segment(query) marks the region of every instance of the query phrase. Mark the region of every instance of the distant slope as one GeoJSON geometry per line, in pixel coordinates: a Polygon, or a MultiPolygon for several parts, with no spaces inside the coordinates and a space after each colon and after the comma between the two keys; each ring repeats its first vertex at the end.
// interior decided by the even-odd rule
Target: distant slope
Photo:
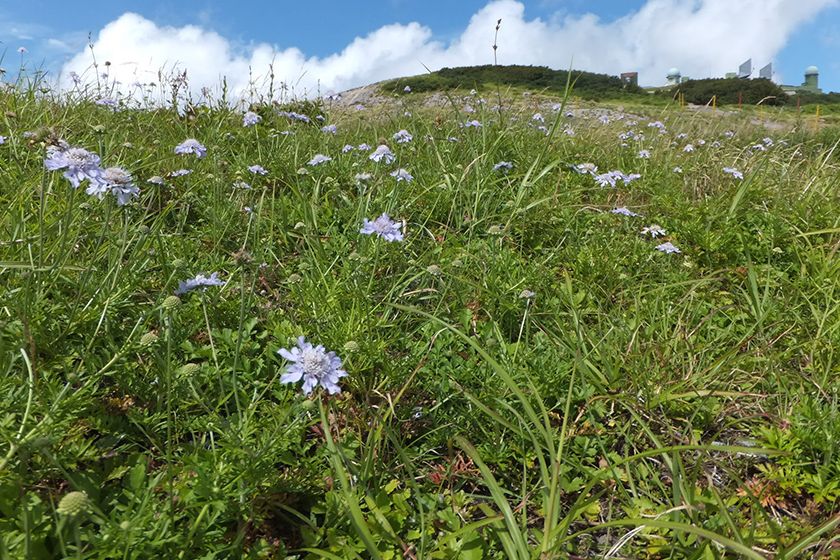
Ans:
{"type": "MultiPolygon", "coordinates": [[[[401,78],[381,83],[382,91],[388,93],[402,93],[407,85],[414,92],[438,91],[458,88],[477,89],[491,85],[516,86],[537,90],[544,90],[563,93],[569,78],[568,71],[551,69],[543,66],[533,66],[513,65],[503,66],[485,65],[466,67],[446,68],[427,74],[401,78]]],[[[582,98],[595,100],[628,97],[643,97],[648,95],[640,87],[623,83],[619,77],[576,70],[571,70],[571,79],[574,95],[582,98]]]]}

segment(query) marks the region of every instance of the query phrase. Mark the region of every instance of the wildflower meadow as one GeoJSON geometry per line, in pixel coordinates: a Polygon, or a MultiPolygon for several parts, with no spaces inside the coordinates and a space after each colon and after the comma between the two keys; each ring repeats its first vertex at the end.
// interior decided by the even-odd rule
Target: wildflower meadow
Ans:
{"type": "Polygon", "coordinates": [[[331,98],[242,102],[178,97],[162,104],[90,91],[59,94],[21,81],[0,93],[0,558],[160,559],[287,558],[298,559],[772,559],[840,558],[840,128],[784,107],[694,111],[665,101],[647,105],[583,102],[573,95],[492,88],[420,92],[401,85],[372,102],[331,98]]]}

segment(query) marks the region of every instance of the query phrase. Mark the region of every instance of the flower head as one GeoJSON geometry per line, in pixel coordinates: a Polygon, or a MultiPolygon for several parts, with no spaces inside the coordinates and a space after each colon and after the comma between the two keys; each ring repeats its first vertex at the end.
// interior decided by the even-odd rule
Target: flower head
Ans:
{"type": "Polygon", "coordinates": [[[403,90],[405,94],[406,93],[410,93],[412,91],[410,86],[408,85],[406,85],[403,90]]]}
{"type": "Polygon", "coordinates": [[[337,132],[337,126],[334,124],[328,124],[330,125],[326,125],[321,128],[321,132],[326,133],[332,134],[336,134],[337,132]]]}
{"type": "Polygon", "coordinates": [[[652,156],[649,150],[643,149],[638,152],[638,157],[642,159],[648,159],[652,156]]]}
{"type": "Polygon", "coordinates": [[[667,254],[676,253],[681,253],[681,250],[670,242],[666,242],[656,246],[656,250],[667,254]]]}
{"type": "Polygon", "coordinates": [[[265,168],[258,164],[256,164],[248,167],[248,169],[251,173],[261,175],[266,175],[268,172],[265,168]]]}
{"type": "Polygon", "coordinates": [[[342,368],[342,361],[333,351],[327,352],[322,345],[314,346],[302,336],[298,338],[297,345],[290,350],[282,348],[276,352],[290,362],[280,380],[281,384],[296,383],[302,379],[303,383],[302,389],[305,395],[309,395],[317,386],[321,386],[331,394],[341,393],[341,389],[338,385],[339,379],[348,375],[342,368]]]}
{"type": "Polygon", "coordinates": [[[262,117],[256,113],[251,111],[247,111],[243,116],[243,127],[250,127],[255,125],[259,123],[262,119],[262,117]]]}
{"type": "Polygon", "coordinates": [[[466,122],[463,126],[467,128],[480,128],[483,126],[481,122],[477,120],[471,120],[466,122]]]}
{"type": "Polygon", "coordinates": [[[577,173],[584,174],[590,174],[594,176],[598,173],[598,168],[595,164],[591,163],[582,163],[574,166],[573,168],[577,173]]]}
{"type": "Polygon", "coordinates": [[[396,178],[397,181],[404,181],[409,182],[413,180],[413,176],[407,171],[404,169],[400,168],[390,173],[391,176],[396,178]]]}
{"type": "Polygon", "coordinates": [[[506,161],[501,161],[493,166],[493,171],[499,171],[506,172],[513,168],[513,163],[506,161]]]}
{"type": "Polygon", "coordinates": [[[82,182],[86,180],[93,182],[101,172],[100,165],[100,157],[96,154],[82,148],[64,146],[52,146],[47,149],[47,156],[44,162],[46,169],[52,171],[64,169],[64,177],[69,180],[74,188],[78,188],[82,182]]]}
{"type": "Polygon", "coordinates": [[[178,288],[175,292],[175,295],[182,295],[198,288],[205,288],[212,286],[224,286],[225,282],[218,278],[218,273],[214,272],[208,277],[200,274],[195,277],[194,278],[179,282],[178,288]]]}
{"type": "Polygon", "coordinates": [[[374,151],[369,157],[369,159],[377,163],[383,160],[387,164],[393,163],[395,156],[391,150],[389,149],[387,145],[381,144],[374,151]]]}
{"type": "Polygon", "coordinates": [[[404,240],[401,223],[393,220],[385,213],[372,221],[365,218],[360,233],[367,235],[375,234],[389,242],[402,241],[404,240]]]}
{"type": "Polygon", "coordinates": [[[741,172],[734,168],[730,167],[724,167],[723,172],[728,174],[732,176],[734,178],[738,180],[743,180],[744,177],[742,172],[741,172]]]}
{"type": "Polygon", "coordinates": [[[321,154],[317,154],[307,163],[311,166],[316,166],[328,162],[333,159],[328,156],[321,154]]]}
{"type": "Polygon", "coordinates": [[[412,141],[413,137],[407,130],[403,129],[395,133],[392,138],[398,143],[408,143],[412,141]]]}
{"type": "Polygon", "coordinates": [[[369,151],[371,148],[371,146],[365,143],[364,143],[357,145],[357,149],[360,151],[369,151]]]}
{"type": "Polygon", "coordinates": [[[533,121],[543,123],[545,122],[545,119],[542,114],[538,112],[534,114],[531,118],[533,121]]]}
{"type": "Polygon", "coordinates": [[[347,144],[341,149],[342,153],[347,153],[356,149],[355,146],[351,145],[352,144],[347,144]]]}
{"type": "Polygon", "coordinates": [[[176,154],[194,154],[200,159],[206,156],[206,147],[195,139],[190,138],[186,140],[177,146],[176,146],[174,150],[176,154]]]}
{"type": "Polygon", "coordinates": [[[618,207],[610,211],[612,212],[610,213],[622,215],[630,217],[639,217],[640,215],[632,211],[625,207],[618,207]]]}
{"type": "Polygon", "coordinates": [[[666,230],[657,224],[652,224],[641,229],[641,234],[655,239],[663,236],[667,234],[666,230]]]}
{"type": "Polygon", "coordinates": [[[131,198],[139,196],[139,188],[134,184],[132,176],[125,169],[118,167],[111,167],[102,171],[90,184],[86,190],[87,194],[97,196],[100,200],[108,191],[117,198],[118,205],[122,206],[127,205],[131,198]]]}

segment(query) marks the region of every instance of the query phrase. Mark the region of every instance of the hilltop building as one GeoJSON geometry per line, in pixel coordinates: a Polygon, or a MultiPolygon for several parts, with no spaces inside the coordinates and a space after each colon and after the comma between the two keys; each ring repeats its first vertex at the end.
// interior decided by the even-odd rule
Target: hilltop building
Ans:
{"type": "Polygon", "coordinates": [[[626,85],[638,86],[638,72],[626,72],[619,75],[622,82],[626,85]]]}
{"type": "Polygon", "coordinates": [[[781,85],[781,87],[787,94],[792,95],[802,92],[814,93],[819,94],[823,92],[819,87],[819,71],[817,67],[812,65],[805,69],[804,76],[804,81],[800,86],[790,85],[781,85]]]}

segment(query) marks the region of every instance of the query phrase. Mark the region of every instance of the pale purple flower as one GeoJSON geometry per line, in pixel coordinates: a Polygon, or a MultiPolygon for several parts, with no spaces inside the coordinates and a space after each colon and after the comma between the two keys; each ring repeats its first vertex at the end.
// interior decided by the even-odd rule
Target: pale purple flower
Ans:
{"type": "Polygon", "coordinates": [[[364,143],[357,145],[357,149],[360,151],[369,151],[371,150],[371,146],[365,143],[364,143]]]}
{"type": "Polygon", "coordinates": [[[667,130],[666,129],[665,125],[660,121],[655,121],[647,124],[648,128],[656,128],[661,132],[659,133],[663,133],[667,130]]]}
{"type": "Polygon", "coordinates": [[[247,111],[243,116],[243,127],[250,127],[255,125],[259,123],[262,119],[262,117],[256,113],[252,111],[247,111]]]}
{"type": "Polygon", "coordinates": [[[387,145],[381,144],[374,151],[369,157],[369,159],[377,163],[383,160],[387,164],[393,163],[395,156],[391,150],[389,149],[387,145]]]}
{"type": "Polygon", "coordinates": [[[363,172],[355,175],[355,179],[359,184],[364,183],[370,180],[373,176],[371,173],[363,172]]]}
{"type": "Polygon", "coordinates": [[[575,130],[571,127],[566,126],[568,127],[564,128],[564,134],[568,136],[573,137],[575,136],[575,130]]]}
{"type": "Polygon", "coordinates": [[[683,169],[681,167],[677,166],[675,168],[674,166],[673,172],[679,174],[683,173],[683,169]]]}
{"type": "Polygon", "coordinates": [[[318,121],[323,122],[327,119],[322,115],[320,114],[315,117],[318,121]]]}
{"type": "Polygon", "coordinates": [[[693,144],[686,144],[683,149],[682,151],[686,153],[690,153],[695,151],[695,148],[693,144]]]}
{"type": "Polygon", "coordinates": [[[103,170],[95,179],[91,181],[86,191],[87,194],[96,196],[100,199],[109,192],[116,197],[118,205],[122,206],[127,205],[131,198],[139,196],[139,188],[134,184],[132,176],[125,170],[119,167],[111,167],[103,170]]]}
{"type": "Polygon", "coordinates": [[[112,108],[118,108],[118,101],[114,99],[108,98],[101,98],[95,102],[96,105],[105,106],[112,108]]]}
{"type": "Polygon", "coordinates": [[[395,133],[392,137],[397,143],[408,143],[412,141],[413,137],[407,130],[403,129],[395,133]]]}
{"type": "Polygon", "coordinates": [[[22,46],[17,49],[17,51],[18,53],[23,54],[27,53],[29,51],[24,47],[22,46]]]}
{"type": "Polygon", "coordinates": [[[175,292],[175,295],[183,295],[195,289],[200,288],[206,289],[207,287],[216,286],[224,286],[225,282],[218,278],[218,273],[214,272],[208,277],[200,274],[193,278],[184,281],[180,281],[178,288],[175,292]]]}
{"type": "Polygon", "coordinates": [[[638,157],[644,159],[648,159],[652,156],[649,150],[643,149],[638,152],[638,157]]]}
{"type": "Polygon", "coordinates": [[[610,120],[608,116],[606,115],[602,115],[599,117],[599,121],[603,124],[609,124],[610,120]]]}
{"type": "Polygon", "coordinates": [[[641,234],[655,239],[666,235],[667,231],[663,228],[657,224],[652,224],[641,229],[641,234]]]}
{"type": "Polygon", "coordinates": [[[294,112],[295,111],[279,111],[276,113],[280,116],[284,116],[292,120],[307,123],[311,122],[309,117],[306,115],[294,112]]]}
{"type": "Polygon", "coordinates": [[[741,172],[734,168],[730,167],[724,167],[723,172],[728,174],[732,176],[734,178],[738,180],[743,180],[744,177],[742,172],[741,172]]]}
{"type": "Polygon", "coordinates": [[[282,384],[295,383],[303,379],[302,389],[305,395],[309,395],[319,384],[331,394],[341,393],[341,389],[338,385],[339,379],[348,375],[342,368],[342,361],[333,351],[327,352],[322,345],[314,346],[302,336],[298,338],[297,345],[290,350],[282,348],[276,352],[285,359],[290,362],[280,380],[282,384]]]}
{"type": "Polygon", "coordinates": [[[367,235],[375,234],[389,242],[403,241],[402,224],[393,220],[385,213],[372,221],[365,218],[360,233],[367,235]]]}
{"type": "Polygon", "coordinates": [[[268,172],[265,168],[258,164],[256,164],[248,167],[248,169],[251,173],[261,175],[266,175],[268,172]]]}
{"type": "Polygon", "coordinates": [[[686,133],[680,133],[676,135],[676,139],[680,140],[684,139],[688,137],[688,134],[686,133]]]}
{"type": "Polygon", "coordinates": [[[640,215],[632,211],[625,207],[618,207],[610,211],[611,213],[625,216],[630,217],[640,217],[640,215]]]}
{"type": "Polygon", "coordinates": [[[237,181],[233,183],[233,187],[237,189],[247,190],[251,190],[252,189],[251,185],[243,181],[237,181]]]}
{"type": "Polygon", "coordinates": [[[412,91],[410,86],[408,85],[406,85],[403,90],[405,94],[406,93],[410,93],[412,91]]]}
{"type": "Polygon", "coordinates": [[[7,137],[5,136],[0,136],[0,145],[5,144],[7,137]]]}
{"type": "Polygon", "coordinates": [[[336,134],[337,132],[337,126],[334,124],[328,124],[330,125],[326,125],[321,128],[321,132],[326,133],[332,134],[336,134]]]}
{"type": "Polygon", "coordinates": [[[355,148],[354,146],[350,144],[346,144],[342,149],[342,153],[347,153],[354,150],[355,148]]]}
{"type": "Polygon", "coordinates": [[[763,152],[767,151],[767,149],[765,145],[761,144],[755,144],[750,148],[754,151],[759,151],[763,152]]]}
{"type": "Polygon", "coordinates": [[[513,163],[505,161],[501,161],[493,166],[493,171],[501,171],[506,172],[513,168],[513,163]]]}
{"type": "Polygon", "coordinates": [[[396,178],[397,181],[404,181],[409,182],[413,180],[413,176],[407,171],[404,169],[400,168],[390,173],[391,176],[396,178]]]}
{"type": "Polygon", "coordinates": [[[534,114],[531,118],[533,121],[542,123],[546,122],[542,114],[538,112],[534,114]]]}
{"type": "Polygon", "coordinates": [[[100,157],[96,154],[82,148],[74,147],[64,147],[50,146],[47,150],[47,156],[44,162],[46,169],[50,171],[65,169],[63,176],[70,181],[74,188],[78,188],[82,182],[86,180],[93,182],[101,172],[100,165],[100,157]]]}
{"type": "Polygon", "coordinates": [[[328,162],[333,159],[328,156],[321,154],[317,154],[307,163],[311,166],[316,166],[328,162]]]}
{"type": "Polygon", "coordinates": [[[194,154],[200,159],[206,156],[206,147],[195,139],[190,138],[186,140],[177,146],[176,146],[174,150],[176,154],[194,154]]]}
{"type": "Polygon", "coordinates": [[[150,177],[147,181],[147,183],[154,184],[159,186],[164,185],[164,181],[163,177],[155,175],[157,176],[155,176],[150,177]]]}
{"type": "Polygon", "coordinates": [[[666,242],[654,247],[659,251],[667,254],[676,253],[681,253],[681,250],[670,242],[666,242]]]}
{"type": "Polygon", "coordinates": [[[481,122],[477,120],[471,120],[466,122],[463,126],[467,128],[480,128],[483,126],[481,122]]]}
{"type": "Polygon", "coordinates": [[[170,178],[174,178],[188,175],[192,173],[192,170],[188,169],[181,169],[170,172],[169,175],[170,178]]]}
{"type": "Polygon", "coordinates": [[[596,175],[598,171],[598,167],[592,163],[582,163],[574,166],[573,168],[577,173],[582,174],[587,174],[596,175]]]}

